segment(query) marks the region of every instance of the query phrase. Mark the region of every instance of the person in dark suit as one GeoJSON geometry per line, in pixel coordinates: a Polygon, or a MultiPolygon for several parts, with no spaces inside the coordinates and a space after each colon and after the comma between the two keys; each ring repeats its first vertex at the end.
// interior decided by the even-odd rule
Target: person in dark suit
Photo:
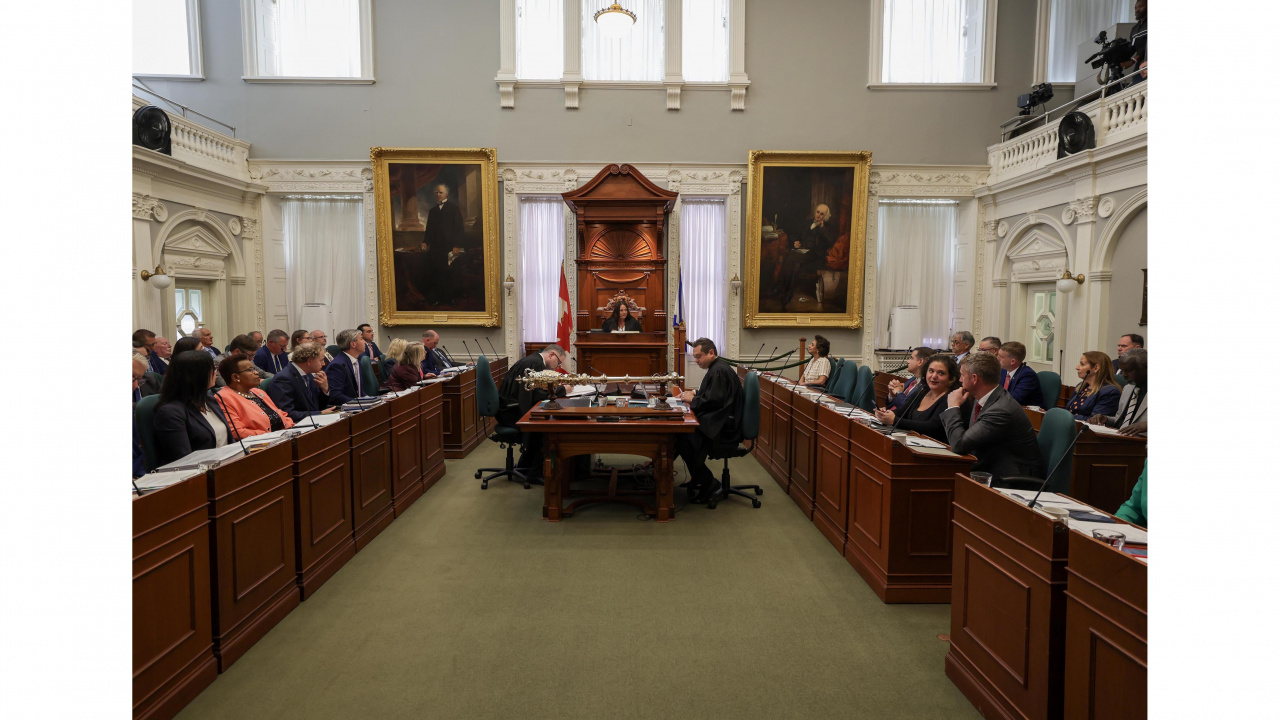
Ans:
{"type": "Polygon", "coordinates": [[[449,302],[453,296],[453,289],[450,280],[450,254],[462,249],[464,234],[464,220],[458,204],[450,200],[448,186],[442,183],[433,188],[436,202],[428,211],[422,247],[427,250],[427,266],[439,274],[424,285],[425,295],[429,302],[439,304],[449,302]]]}
{"type": "Polygon", "coordinates": [[[949,339],[949,346],[955,357],[955,361],[959,364],[968,356],[975,343],[975,339],[973,335],[970,331],[965,330],[953,333],[949,339]]]}
{"type": "Polygon", "coordinates": [[[1087,419],[1090,424],[1103,424],[1107,426],[1120,429],[1120,434],[1128,436],[1145,436],[1147,429],[1147,351],[1139,347],[1126,352],[1121,356],[1119,369],[1127,382],[1118,399],[1118,411],[1112,416],[1096,414],[1087,419]]]}
{"type": "Polygon", "coordinates": [[[691,502],[703,504],[722,487],[706,464],[707,454],[718,445],[736,445],[741,441],[744,395],[741,381],[730,364],[718,356],[714,342],[704,337],[692,342],[694,361],[706,372],[697,391],[672,388],[672,394],[679,396],[697,418],[699,426],[695,432],[681,434],[676,437],[676,452],[684,462],[691,476],[688,486],[691,502]]]}
{"type": "Polygon", "coordinates": [[[151,371],[163,376],[167,370],[169,358],[172,356],[172,347],[169,341],[165,337],[156,336],[154,346],[149,353],[149,365],[151,371]]]}
{"type": "Polygon", "coordinates": [[[1118,408],[1121,391],[1115,380],[1110,359],[1104,352],[1090,351],[1083,354],[1076,368],[1077,374],[1081,381],[1077,386],[1065,407],[1078,420],[1086,420],[1096,414],[1110,416],[1115,414],[1118,408]]]}
{"type": "Polygon", "coordinates": [[[447,369],[456,365],[442,349],[438,348],[440,337],[436,331],[429,329],[422,334],[422,343],[426,352],[421,368],[426,377],[435,377],[447,369]]]}
{"type": "Polygon", "coordinates": [[[641,331],[641,325],[639,321],[631,315],[629,306],[623,301],[619,301],[615,305],[610,317],[605,320],[602,325],[602,329],[606,332],[612,332],[620,330],[629,331],[641,331]]]}
{"type": "Polygon", "coordinates": [[[274,329],[267,334],[265,345],[257,349],[252,358],[255,366],[268,373],[274,374],[280,372],[288,363],[288,356],[286,350],[290,335],[281,329],[274,329]]]}
{"type": "Polygon", "coordinates": [[[217,361],[221,354],[214,345],[214,338],[210,329],[206,327],[199,327],[194,335],[199,339],[200,345],[199,350],[208,353],[213,360],[217,361]]]}
{"type": "Polygon", "coordinates": [[[378,387],[366,388],[360,371],[359,359],[367,347],[362,332],[354,329],[339,331],[336,342],[341,351],[324,370],[329,382],[329,403],[338,407],[358,397],[369,396],[376,396],[378,387]]]}
{"type": "Polygon", "coordinates": [[[338,407],[329,407],[329,384],[319,347],[313,344],[309,345],[304,344],[299,346],[290,356],[291,363],[273,378],[267,392],[273,403],[296,423],[311,415],[326,414],[338,411],[338,407]]]}
{"type": "Polygon", "coordinates": [[[784,308],[792,299],[796,286],[808,279],[825,264],[828,250],[833,246],[838,238],[838,229],[832,219],[829,207],[825,204],[819,204],[815,209],[813,222],[808,228],[799,233],[784,256],[780,273],[777,295],[784,308]]]}
{"type": "MultiPolygon", "coordinates": [[[[527,411],[550,396],[548,392],[540,388],[527,388],[518,380],[530,371],[555,370],[563,365],[567,352],[557,344],[545,346],[540,352],[521,359],[509,368],[499,389],[499,410],[496,416],[498,424],[514,427],[527,411]]],[[[521,455],[515,467],[523,472],[531,483],[541,483],[543,479],[543,453],[541,435],[534,433],[523,433],[521,455]]],[[[557,396],[564,396],[564,388],[557,388],[557,396]]]]}
{"type": "Polygon", "coordinates": [[[140,441],[136,418],[133,422],[132,456],[133,474],[134,479],[140,478],[147,473],[145,454],[140,441]]]}
{"type": "MultiPolygon", "coordinates": [[[[925,370],[928,358],[936,353],[933,349],[925,347],[919,347],[913,349],[908,360],[906,369],[910,372],[912,377],[904,384],[902,380],[895,378],[890,380],[888,388],[888,400],[885,410],[899,412],[904,409],[911,396],[916,390],[926,387],[924,380],[925,370]]],[[[958,380],[958,370],[955,379],[958,380]]]]}
{"type": "Polygon", "coordinates": [[[1044,472],[1043,462],[1035,432],[1024,410],[999,384],[999,364],[996,358],[986,353],[971,353],[961,365],[961,387],[947,395],[947,408],[940,416],[952,451],[961,454],[974,455],[977,459],[972,470],[989,472],[996,478],[1016,476],[1038,476],[1044,472]]]}
{"type": "Polygon", "coordinates": [[[1000,346],[997,356],[1001,368],[999,383],[1021,406],[1032,406],[1044,408],[1056,407],[1058,397],[1052,398],[1052,404],[1047,406],[1036,372],[1023,364],[1026,356],[1026,348],[1021,342],[1011,341],[1000,346]]]}
{"type": "Polygon", "coordinates": [[[161,387],[160,399],[155,409],[153,423],[158,465],[164,465],[184,457],[194,451],[224,446],[229,438],[226,420],[221,410],[209,395],[209,390],[214,387],[214,366],[212,357],[202,350],[179,353],[172,360],[161,387]]]}
{"type": "Polygon", "coordinates": [[[376,370],[385,355],[382,352],[374,341],[374,333],[370,324],[361,324],[357,328],[365,342],[365,349],[361,354],[368,357],[376,370]]]}
{"type": "Polygon", "coordinates": [[[161,377],[148,372],[145,365],[135,355],[133,362],[133,403],[137,402],[143,398],[160,392],[161,383],[156,377],[161,377]]]}
{"type": "Polygon", "coordinates": [[[313,330],[311,333],[313,339],[312,342],[320,348],[324,362],[325,367],[334,359],[327,349],[327,334],[322,330],[313,330]]]}
{"type": "Polygon", "coordinates": [[[940,417],[947,407],[945,396],[959,385],[959,370],[952,357],[944,355],[937,355],[929,358],[924,374],[925,378],[920,392],[908,393],[909,397],[901,410],[896,411],[889,408],[875,410],[876,418],[882,423],[903,430],[918,432],[943,442],[949,442],[940,417]]]}

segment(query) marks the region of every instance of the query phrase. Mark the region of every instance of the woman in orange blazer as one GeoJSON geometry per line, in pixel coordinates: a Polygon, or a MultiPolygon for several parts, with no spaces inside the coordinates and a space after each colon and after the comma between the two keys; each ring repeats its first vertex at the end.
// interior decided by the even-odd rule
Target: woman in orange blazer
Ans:
{"type": "Polygon", "coordinates": [[[228,356],[220,364],[217,370],[227,384],[214,395],[215,401],[223,410],[233,441],[249,437],[292,427],[295,422],[275,405],[267,394],[259,388],[261,381],[251,358],[244,356],[228,356]]]}

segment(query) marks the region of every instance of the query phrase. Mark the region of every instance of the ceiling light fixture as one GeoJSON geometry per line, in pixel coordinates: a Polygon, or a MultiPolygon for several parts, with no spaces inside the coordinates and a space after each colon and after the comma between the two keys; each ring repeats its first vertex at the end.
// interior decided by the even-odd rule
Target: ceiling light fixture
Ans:
{"type": "Polygon", "coordinates": [[[636,22],[636,15],[615,2],[608,7],[596,12],[593,17],[601,31],[610,37],[619,38],[627,35],[636,22]]]}

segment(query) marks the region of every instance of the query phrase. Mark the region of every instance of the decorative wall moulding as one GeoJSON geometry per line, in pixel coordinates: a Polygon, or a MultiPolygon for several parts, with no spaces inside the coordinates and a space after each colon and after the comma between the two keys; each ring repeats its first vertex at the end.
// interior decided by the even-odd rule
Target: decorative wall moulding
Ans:
{"type": "Polygon", "coordinates": [[[1094,206],[1095,198],[1091,197],[1081,199],[1070,202],[1063,210],[1061,218],[1064,225],[1069,225],[1078,220],[1082,223],[1088,222],[1092,222],[1094,217],[1094,206]]]}
{"type": "Polygon", "coordinates": [[[1114,211],[1115,207],[1115,201],[1110,197],[1103,197],[1099,203],[1097,212],[1099,216],[1105,219],[1110,217],[1114,211]]]}
{"type": "Polygon", "coordinates": [[[250,163],[249,171],[251,179],[267,186],[269,192],[327,192],[372,193],[372,166],[366,161],[335,162],[331,161],[308,162],[302,161],[267,161],[250,163]]]}
{"type": "Polygon", "coordinates": [[[149,220],[153,219],[159,222],[164,222],[168,217],[168,209],[162,202],[155,198],[134,193],[132,204],[132,216],[137,219],[149,220]]]}
{"type": "Polygon", "coordinates": [[[998,237],[1002,238],[1006,236],[1008,232],[1009,228],[1008,223],[1002,220],[998,224],[996,229],[996,233],[998,237]]]}
{"type": "Polygon", "coordinates": [[[949,167],[873,164],[869,178],[871,195],[883,197],[972,197],[974,190],[986,181],[987,169],[983,166],[967,166],[949,167]]]}
{"type": "Polygon", "coordinates": [[[232,217],[227,222],[228,227],[233,235],[240,235],[242,229],[240,221],[238,218],[232,217]]]}

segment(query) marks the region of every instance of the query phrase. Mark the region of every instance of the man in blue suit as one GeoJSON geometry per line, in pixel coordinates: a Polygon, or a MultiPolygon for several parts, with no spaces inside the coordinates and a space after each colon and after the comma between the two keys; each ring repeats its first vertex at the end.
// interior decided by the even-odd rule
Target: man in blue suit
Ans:
{"type": "Polygon", "coordinates": [[[253,357],[254,365],[268,373],[276,374],[280,372],[287,366],[289,359],[285,350],[290,336],[283,330],[277,329],[269,332],[264,345],[257,349],[253,357]]]}
{"type": "Polygon", "coordinates": [[[311,415],[337,412],[337,407],[325,408],[329,403],[329,384],[326,373],[322,372],[323,362],[318,346],[304,344],[297,347],[292,354],[290,363],[273,377],[267,393],[278,408],[289,416],[296,423],[311,415]]]}
{"type": "Polygon", "coordinates": [[[423,373],[438,375],[452,365],[445,354],[437,348],[440,338],[436,331],[429,329],[423,333],[421,341],[427,351],[421,366],[423,373]]]}
{"type": "Polygon", "coordinates": [[[336,341],[340,351],[325,370],[329,383],[329,400],[331,404],[339,406],[353,399],[368,395],[376,395],[377,388],[364,388],[360,370],[359,359],[366,349],[367,344],[360,330],[351,329],[339,332],[336,341]]]}
{"type": "Polygon", "coordinates": [[[151,371],[163,376],[167,370],[169,358],[171,357],[172,349],[170,342],[164,337],[157,336],[153,347],[149,349],[148,358],[151,371]]]}
{"type": "Polygon", "coordinates": [[[371,326],[366,323],[358,326],[357,328],[366,344],[365,349],[361,354],[369,358],[376,370],[383,354],[374,341],[374,332],[371,326]]]}
{"type": "Polygon", "coordinates": [[[1000,385],[1022,406],[1035,406],[1043,408],[1056,407],[1056,397],[1052,406],[1046,406],[1036,372],[1023,364],[1026,354],[1026,347],[1021,343],[1012,341],[1002,344],[997,354],[1001,369],[1000,376],[1000,385]]]}
{"type": "Polygon", "coordinates": [[[923,368],[927,359],[933,355],[935,351],[926,347],[918,347],[913,349],[908,360],[906,368],[911,375],[905,385],[901,379],[895,378],[890,381],[888,389],[889,397],[885,408],[900,414],[903,411],[909,398],[917,389],[925,386],[921,379],[924,373],[923,368]]]}

